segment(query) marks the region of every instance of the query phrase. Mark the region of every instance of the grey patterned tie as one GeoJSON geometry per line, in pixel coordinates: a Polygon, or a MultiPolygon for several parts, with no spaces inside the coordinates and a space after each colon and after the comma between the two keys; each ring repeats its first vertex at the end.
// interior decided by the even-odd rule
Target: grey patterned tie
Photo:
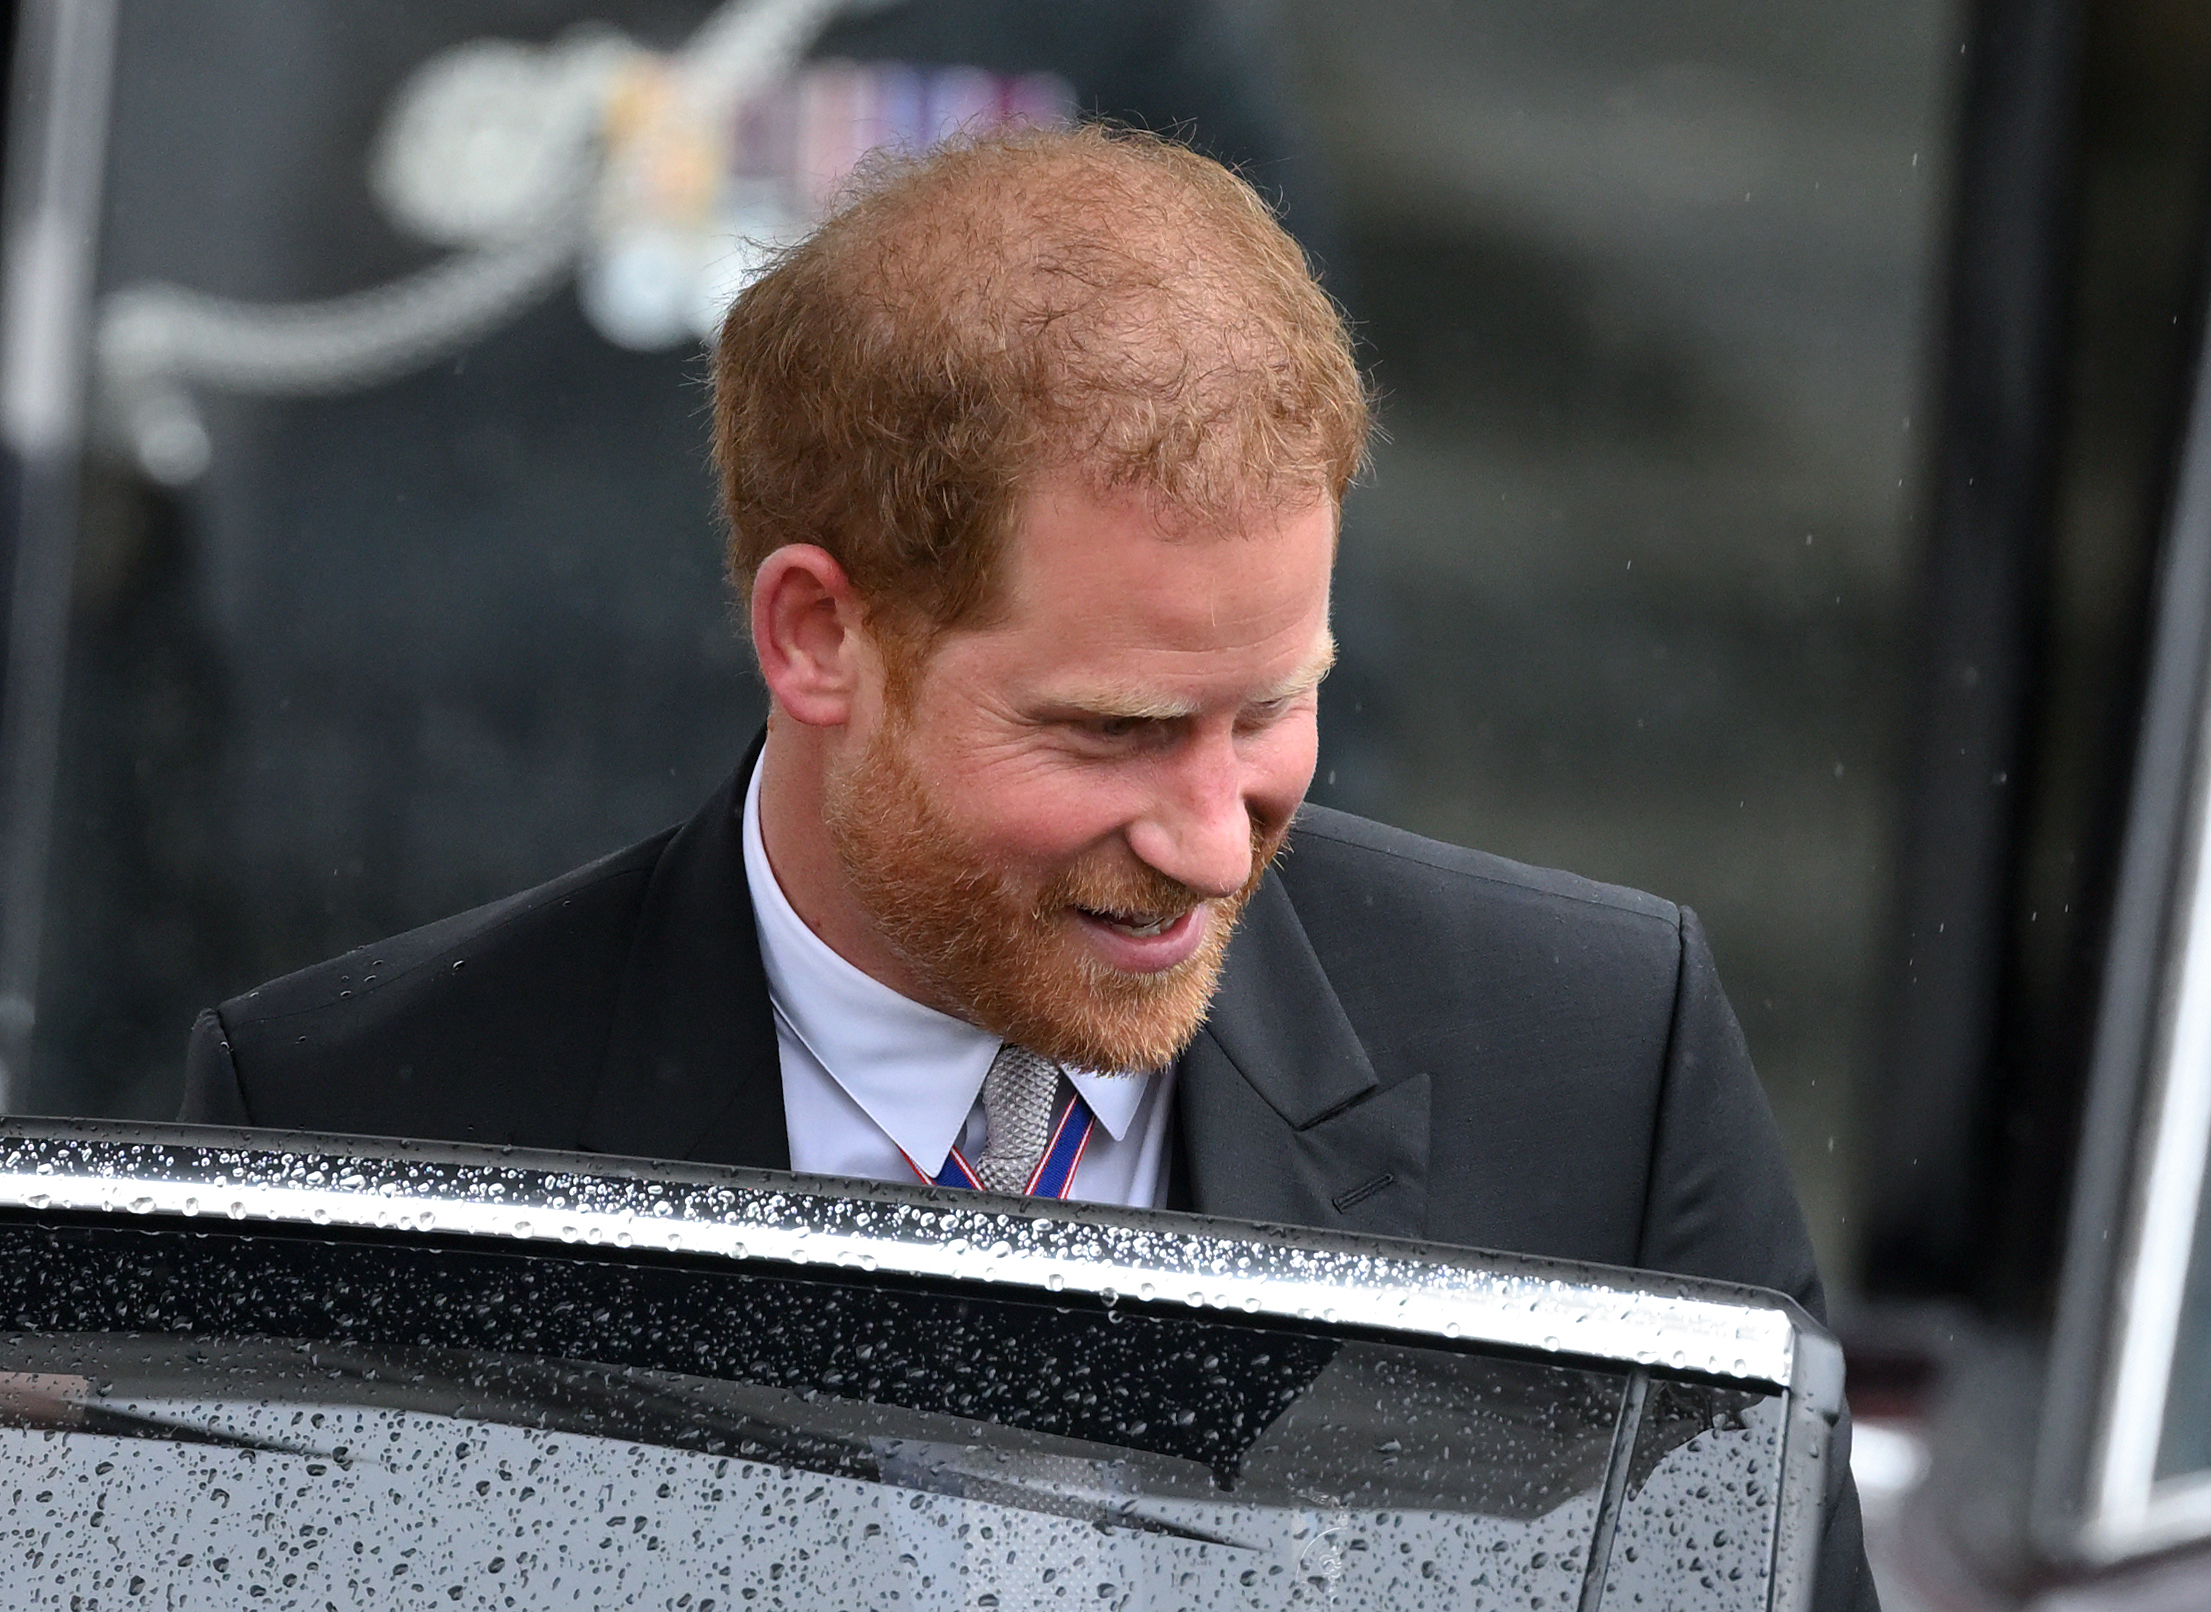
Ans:
{"type": "Polygon", "coordinates": [[[1002,1044],[980,1090],[986,1125],[986,1147],[974,1163],[975,1172],[989,1191],[1023,1194],[1050,1139],[1061,1073],[1056,1062],[1010,1042],[1002,1044]]]}

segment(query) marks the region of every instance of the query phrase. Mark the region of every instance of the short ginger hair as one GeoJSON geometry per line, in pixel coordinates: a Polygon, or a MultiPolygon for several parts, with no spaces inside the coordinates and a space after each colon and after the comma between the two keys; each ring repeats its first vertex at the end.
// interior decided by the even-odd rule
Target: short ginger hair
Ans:
{"type": "Polygon", "coordinates": [[[1071,471],[1103,496],[1129,490],[1154,497],[1171,525],[1225,530],[1255,505],[1282,511],[1341,496],[1364,460],[1370,409],[1344,320],[1267,204],[1241,177],[1180,145],[1145,133],[1090,125],[999,132],[865,165],[840,209],[738,296],[723,322],[713,367],[713,437],[733,584],[746,603],[760,562],[785,544],[817,543],[843,566],[875,633],[909,648],[989,617],[999,603],[998,568],[1025,489],[1043,474],[1071,471]]]}

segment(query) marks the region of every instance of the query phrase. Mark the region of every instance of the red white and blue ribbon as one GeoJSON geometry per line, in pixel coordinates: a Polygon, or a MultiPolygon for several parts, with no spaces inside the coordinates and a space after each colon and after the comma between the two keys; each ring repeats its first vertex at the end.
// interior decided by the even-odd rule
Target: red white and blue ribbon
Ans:
{"type": "MultiPolygon", "coordinates": [[[[1095,1117],[1079,1093],[1073,1093],[1062,1111],[1051,1136],[1023,1191],[1023,1195],[1059,1199],[1066,1198],[1095,1126],[1095,1117]]],[[[986,1190],[972,1165],[956,1146],[951,1149],[941,1170],[932,1179],[908,1154],[907,1161],[919,1178],[942,1187],[986,1190]]]]}

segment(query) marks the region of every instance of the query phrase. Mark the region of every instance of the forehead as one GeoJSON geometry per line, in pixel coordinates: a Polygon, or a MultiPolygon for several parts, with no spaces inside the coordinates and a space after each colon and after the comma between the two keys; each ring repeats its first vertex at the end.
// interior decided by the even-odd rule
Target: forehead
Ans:
{"type": "Polygon", "coordinates": [[[1035,485],[1022,500],[1001,573],[1001,610],[978,640],[1038,671],[1087,669],[1112,675],[1282,669],[1315,656],[1325,643],[1336,521],[1334,501],[1323,496],[1285,510],[1257,505],[1226,526],[1179,520],[1152,495],[1095,492],[1067,475],[1035,485]]]}

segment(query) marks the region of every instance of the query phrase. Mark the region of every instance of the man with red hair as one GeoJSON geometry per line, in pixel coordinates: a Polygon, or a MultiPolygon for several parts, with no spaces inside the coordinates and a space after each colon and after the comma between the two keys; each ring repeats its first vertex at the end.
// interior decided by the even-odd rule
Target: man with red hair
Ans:
{"type": "MultiPolygon", "coordinates": [[[[1341,497],[1364,456],[1368,405],[1342,320],[1260,198],[1220,166],[1156,138],[1089,128],[991,137],[869,170],[847,204],[736,301],[715,355],[714,440],[736,586],[772,704],[766,732],[729,783],[692,822],[541,888],[270,984],[201,1017],[191,1048],[187,1119],[643,1154],[1074,1197],[1429,1239],[1754,1283],[1821,1310],[1821,1289],[1773,1124],[1693,914],[1661,900],[1435,843],[1301,803],[1315,766],[1317,689],[1330,664],[1329,589],[1341,497]]],[[[1871,1605],[1854,1506],[1839,1459],[1819,1604],[1871,1605]]]]}

